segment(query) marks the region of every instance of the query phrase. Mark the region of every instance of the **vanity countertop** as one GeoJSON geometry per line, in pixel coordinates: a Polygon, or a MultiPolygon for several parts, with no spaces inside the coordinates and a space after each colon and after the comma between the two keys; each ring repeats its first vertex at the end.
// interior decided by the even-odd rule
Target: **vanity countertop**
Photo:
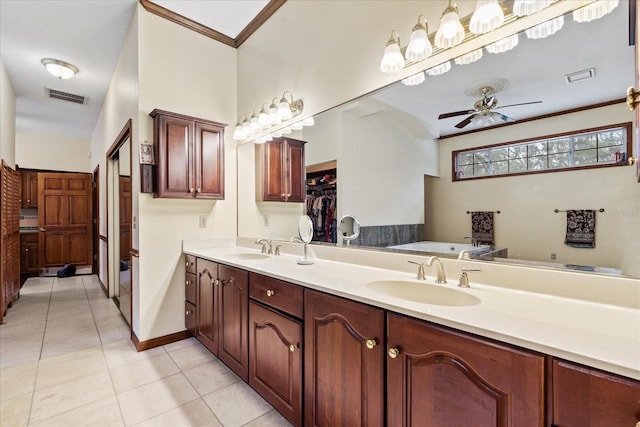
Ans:
{"type": "MultiPolygon", "coordinates": [[[[297,265],[296,260],[301,257],[290,255],[270,256],[266,259],[250,260],[239,258],[238,253],[260,253],[252,249],[234,246],[196,249],[185,247],[185,253],[269,276],[328,293],[482,336],[640,380],[640,308],[625,307],[477,283],[478,279],[469,272],[471,288],[463,289],[456,286],[459,278],[448,276],[448,284],[434,284],[435,276],[428,275],[426,281],[418,281],[413,273],[320,259],[315,259],[313,265],[297,265]],[[480,304],[467,306],[449,306],[428,304],[392,297],[369,288],[366,283],[382,280],[400,280],[446,287],[470,294],[480,299],[480,304]]],[[[426,273],[433,274],[434,269],[429,268],[426,273]]]]}

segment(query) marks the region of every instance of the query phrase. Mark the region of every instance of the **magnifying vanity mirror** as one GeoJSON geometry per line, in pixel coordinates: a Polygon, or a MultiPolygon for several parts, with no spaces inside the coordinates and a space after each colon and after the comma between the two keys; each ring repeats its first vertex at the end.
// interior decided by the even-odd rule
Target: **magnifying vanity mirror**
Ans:
{"type": "MultiPolygon", "coordinates": [[[[636,182],[635,168],[622,166],[592,168],[456,181],[452,165],[455,151],[556,135],[604,126],[633,123],[636,115],[628,111],[623,99],[628,87],[634,85],[635,51],[629,44],[629,6],[623,1],[609,14],[592,22],[577,23],[568,13],[560,30],[547,38],[534,39],[520,32],[516,48],[497,54],[482,49],[482,58],[472,63],[451,60],[451,69],[442,75],[427,75],[422,84],[413,87],[398,82],[314,116],[315,126],[291,133],[293,138],[305,141],[305,164],[308,168],[328,162],[336,164],[336,219],[348,212],[359,218],[357,245],[384,251],[399,251],[389,247],[424,241],[440,242],[448,248],[471,243],[471,211],[502,212],[494,216],[495,245],[506,250],[506,255],[490,262],[517,263],[540,268],[574,268],[583,272],[615,274],[640,278],[640,239],[632,238],[640,233],[640,185],[636,182]],[[576,248],[565,244],[566,214],[554,210],[597,209],[595,248],[576,248]],[[480,121],[458,126],[483,98],[481,88],[487,83],[499,82],[487,105],[515,121],[504,126],[486,126],[480,121]],[[453,117],[452,112],[465,112],[453,117]]],[[[305,204],[257,204],[253,183],[238,186],[239,236],[282,238],[295,234],[296,218],[307,213],[305,204]]],[[[255,180],[254,143],[238,146],[239,172],[255,180]]],[[[457,253],[437,255],[457,257],[457,253]]]]}
{"type": "Polygon", "coordinates": [[[298,233],[299,237],[303,243],[304,251],[304,257],[297,260],[297,263],[301,265],[309,265],[313,264],[313,260],[308,258],[308,245],[311,241],[313,237],[313,225],[311,219],[307,215],[303,215],[299,218],[298,225],[298,233]]]}
{"type": "Polygon", "coordinates": [[[338,232],[342,240],[349,246],[350,242],[358,237],[360,233],[360,224],[357,218],[352,215],[345,215],[341,217],[338,223],[338,232]]]}

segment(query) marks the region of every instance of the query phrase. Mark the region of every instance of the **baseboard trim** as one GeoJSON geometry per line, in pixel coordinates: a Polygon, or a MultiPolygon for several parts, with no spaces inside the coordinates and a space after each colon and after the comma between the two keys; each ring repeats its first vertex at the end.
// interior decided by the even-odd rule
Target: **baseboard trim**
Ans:
{"type": "Polygon", "coordinates": [[[188,338],[193,336],[191,332],[187,330],[167,335],[151,339],[150,340],[140,341],[136,335],[132,330],[131,335],[131,340],[136,348],[137,352],[143,351],[160,346],[168,344],[188,338]]]}
{"type": "Polygon", "coordinates": [[[96,276],[101,287],[105,295],[108,299],[108,291],[104,284],[100,278],[100,277],[96,275],[96,276]]]}

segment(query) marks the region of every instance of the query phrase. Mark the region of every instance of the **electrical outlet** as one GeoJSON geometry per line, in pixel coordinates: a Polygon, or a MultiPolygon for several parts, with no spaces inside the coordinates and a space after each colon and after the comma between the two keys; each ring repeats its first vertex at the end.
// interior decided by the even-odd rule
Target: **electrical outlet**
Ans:
{"type": "Polygon", "coordinates": [[[551,253],[550,255],[550,259],[552,260],[556,260],[556,253],[551,253]]]}
{"type": "Polygon", "coordinates": [[[199,228],[207,228],[207,217],[203,215],[199,216],[199,228]]]}

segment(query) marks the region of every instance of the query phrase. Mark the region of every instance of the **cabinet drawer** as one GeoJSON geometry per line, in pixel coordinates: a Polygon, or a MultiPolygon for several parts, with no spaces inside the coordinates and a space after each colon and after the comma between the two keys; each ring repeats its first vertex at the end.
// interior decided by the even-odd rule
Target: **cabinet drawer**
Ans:
{"type": "Polygon", "coordinates": [[[196,257],[192,255],[189,255],[185,254],[185,271],[188,273],[196,274],[196,257]]]}
{"type": "Polygon", "coordinates": [[[193,304],[197,304],[196,295],[197,295],[196,284],[196,275],[191,273],[185,273],[185,299],[193,304]]]}
{"type": "Polygon", "coordinates": [[[196,335],[197,319],[196,306],[185,300],[185,325],[186,329],[190,331],[194,336],[196,335]]]}
{"type": "Polygon", "coordinates": [[[24,233],[20,234],[21,242],[22,243],[33,243],[37,244],[38,242],[38,234],[37,232],[35,233],[24,233]]]}
{"type": "Polygon", "coordinates": [[[303,314],[303,289],[296,285],[276,279],[253,273],[250,274],[250,297],[272,307],[283,311],[295,317],[302,318],[303,314]]]}

